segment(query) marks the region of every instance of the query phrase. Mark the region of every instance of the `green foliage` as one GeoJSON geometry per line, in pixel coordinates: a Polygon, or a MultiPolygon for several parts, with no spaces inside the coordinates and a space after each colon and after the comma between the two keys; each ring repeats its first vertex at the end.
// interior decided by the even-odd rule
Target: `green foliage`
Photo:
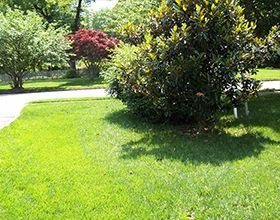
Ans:
{"type": "Polygon", "coordinates": [[[145,41],[137,47],[124,45],[119,48],[112,60],[113,67],[109,69],[107,77],[110,81],[112,94],[126,103],[131,110],[137,114],[158,121],[166,120],[173,121],[198,121],[215,119],[218,112],[228,106],[232,105],[237,106],[241,103],[248,100],[250,96],[256,93],[258,85],[250,76],[255,73],[259,51],[258,42],[254,37],[255,24],[246,22],[243,11],[236,1],[208,0],[202,1],[196,4],[195,1],[182,0],[170,1],[162,3],[158,11],[151,14],[150,33],[145,35],[145,41]]]}
{"type": "Polygon", "coordinates": [[[267,59],[267,63],[275,67],[280,67],[280,26],[273,26],[265,40],[265,43],[268,50],[267,54],[268,58],[267,59]]]}
{"type": "Polygon", "coordinates": [[[25,11],[25,12],[30,11],[36,11],[38,15],[44,18],[45,21],[49,23],[54,24],[58,27],[65,26],[65,25],[75,29],[78,28],[73,26],[79,26],[81,18],[82,4],[87,4],[94,0],[0,0],[0,7],[4,12],[8,10],[8,8],[15,9],[19,9],[25,11]],[[81,1],[81,4],[79,8],[79,1],[81,1]]]}
{"type": "Polygon", "coordinates": [[[279,24],[280,20],[280,1],[276,0],[240,0],[240,2],[245,9],[245,13],[249,20],[251,20],[255,21],[257,25],[256,30],[258,36],[262,36],[262,37],[268,34],[271,28],[276,25],[279,24]]]}
{"type": "Polygon", "coordinates": [[[102,10],[91,12],[93,11],[86,11],[85,14],[84,19],[82,23],[82,26],[88,29],[101,30],[111,35],[115,34],[114,33],[115,26],[112,25],[111,16],[112,13],[110,9],[100,9],[102,10]]]}
{"type": "Polygon", "coordinates": [[[3,8],[5,12],[8,8],[15,9],[19,9],[25,11],[36,11],[38,15],[39,15],[45,19],[48,23],[57,23],[58,27],[66,24],[70,24],[73,18],[72,14],[71,9],[72,0],[4,0],[4,4],[2,8],[3,8]]]}
{"type": "MultiPolygon", "coordinates": [[[[240,0],[240,3],[244,6],[245,10],[245,14],[248,19],[256,22],[256,32],[257,36],[261,37],[265,37],[269,34],[269,38],[270,38],[272,34],[271,29],[276,25],[280,25],[280,1],[274,0],[240,0]]],[[[274,53],[272,54],[270,53],[271,51],[266,55],[271,57],[263,64],[263,66],[267,66],[280,67],[280,56],[274,53]]]]}
{"type": "MultiPolygon", "coordinates": [[[[115,36],[122,40],[129,41],[131,36],[130,35],[138,29],[138,35],[141,35],[140,30],[138,26],[144,23],[148,23],[148,19],[147,16],[149,12],[159,6],[160,0],[126,0],[124,1],[118,1],[115,7],[111,10],[108,9],[99,11],[88,15],[84,24],[88,28],[98,30],[102,30],[112,36],[115,36]]],[[[137,36],[132,36],[133,40],[135,40],[137,36]]]]}
{"type": "Polygon", "coordinates": [[[0,14],[0,21],[1,19],[0,28],[0,72],[9,75],[13,84],[13,88],[22,88],[22,81],[24,76],[28,71],[32,71],[38,68],[40,69],[44,66],[57,65],[55,66],[63,65],[66,61],[68,56],[66,50],[70,49],[69,42],[64,36],[66,32],[63,28],[56,29],[51,25],[46,28],[46,26],[43,22],[42,18],[38,16],[35,12],[29,12],[26,14],[18,10],[9,10],[4,14],[0,14]]]}

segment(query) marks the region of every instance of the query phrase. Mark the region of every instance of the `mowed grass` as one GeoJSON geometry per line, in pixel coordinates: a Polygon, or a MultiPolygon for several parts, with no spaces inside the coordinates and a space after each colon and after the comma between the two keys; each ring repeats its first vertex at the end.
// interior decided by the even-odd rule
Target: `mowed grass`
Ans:
{"type": "MultiPolygon", "coordinates": [[[[37,92],[50,91],[71,90],[79,89],[100,88],[106,88],[106,84],[104,80],[100,77],[101,78],[96,78],[92,80],[85,78],[63,79],[56,79],[34,80],[29,80],[25,82],[24,83],[24,88],[26,92],[37,92]]],[[[8,92],[11,88],[11,86],[7,83],[0,83],[0,93],[8,92]]]]}
{"type": "Polygon", "coordinates": [[[258,71],[257,75],[254,75],[253,77],[259,80],[280,80],[280,69],[258,69],[258,71]]]}
{"type": "Polygon", "coordinates": [[[266,219],[278,219],[280,212],[279,202],[280,198],[280,145],[280,94],[262,96],[250,103],[251,115],[247,118],[234,119],[232,115],[224,115],[215,132],[193,136],[185,134],[182,126],[153,125],[140,120],[127,112],[124,105],[114,99],[84,100],[34,103],[25,108],[21,117],[10,126],[0,131],[0,219],[7,219],[266,219]]]}

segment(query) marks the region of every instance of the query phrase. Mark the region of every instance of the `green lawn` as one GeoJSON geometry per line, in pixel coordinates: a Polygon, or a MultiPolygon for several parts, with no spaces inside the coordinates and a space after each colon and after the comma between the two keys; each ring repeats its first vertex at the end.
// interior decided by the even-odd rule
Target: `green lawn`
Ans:
{"type": "Polygon", "coordinates": [[[195,136],[184,134],[184,128],[164,125],[152,125],[138,119],[127,113],[123,104],[113,99],[58,101],[34,103],[25,108],[21,117],[10,126],[0,131],[0,219],[7,219],[209,219],[278,219],[280,212],[279,202],[280,198],[280,130],[280,94],[262,96],[250,104],[251,114],[249,118],[234,119],[232,115],[224,115],[219,123],[224,125],[212,134],[202,134],[195,136]]]}
{"type": "Polygon", "coordinates": [[[280,80],[280,69],[259,69],[257,75],[254,76],[254,78],[256,78],[260,80],[280,80]]]}
{"type": "MultiPolygon", "coordinates": [[[[90,80],[86,78],[78,78],[74,79],[56,79],[36,80],[30,80],[25,82],[24,84],[24,88],[25,88],[27,92],[36,92],[47,91],[68,90],[79,89],[98,88],[102,88],[106,87],[105,81],[101,78],[97,78],[93,80],[90,80]]],[[[0,83],[0,93],[2,92],[6,92],[11,88],[9,84],[5,83],[0,83]]]]}

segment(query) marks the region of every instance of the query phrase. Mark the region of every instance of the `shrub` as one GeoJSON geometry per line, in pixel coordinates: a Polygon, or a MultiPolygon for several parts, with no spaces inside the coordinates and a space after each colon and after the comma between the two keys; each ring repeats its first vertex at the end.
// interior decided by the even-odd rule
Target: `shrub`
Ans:
{"type": "Polygon", "coordinates": [[[54,66],[60,66],[66,63],[68,56],[66,52],[69,48],[69,43],[65,38],[65,30],[60,28],[56,29],[51,25],[47,28],[42,19],[36,13],[32,12],[24,13],[18,10],[8,10],[6,14],[0,13],[0,21],[0,73],[8,75],[12,82],[12,88],[21,90],[23,87],[23,77],[29,72],[38,69],[42,69],[42,67],[54,66]]]}
{"type": "Polygon", "coordinates": [[[89,70],[93,71],[97,69],[98,69],[100,64],[103,59],[108,57],[108,56],[111,52],[112,49],[114,49],[117,43],[117,40],[109,37],[107,34],[101,31],[90,30],[84,29],[79,29],[76,33],[68,36],[68,38],[72,41],[73,53],[75,54],[76,58],[76,59],[83,60],[89,70]]]}
{"type": "Polygon", "coordinates": [[[140,116],[157,121],[165,120],[178,122],[191,121],[214,120],[221,109],[231,105],[237,106],[248,99],[257,92],[258,83],[250,77],[255,72],[259,51],[257,41],[254,37],[255,24],[247,22],[244,16],[242,8],[234,1],[212,0],[197,1],[181,0],[170,0],[162,3],[161,7],[150,15],[150,31],[145,36],[145,41],[138,46],[120,45],[112,61],[112,67],[108,69],[107,77],[110,81],[110,92],[127,104],[129,109],[140,116]]]}

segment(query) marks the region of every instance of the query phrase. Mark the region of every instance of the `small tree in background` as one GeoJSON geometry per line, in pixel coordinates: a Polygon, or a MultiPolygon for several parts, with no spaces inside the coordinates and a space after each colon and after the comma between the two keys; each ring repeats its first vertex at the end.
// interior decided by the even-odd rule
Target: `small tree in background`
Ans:
{"type": "Polygon", "coordinates": [[[69,43],[65,37],[65,30],[60,28],[56,29],[49,25],[48,29],[41,18],[33,12],[29,12],[25,15],[22,11],[16,10],[9,10],[4,14],[0,14],[0,73],[6,74],[10,77],[13,90],[14,89],[19,90],[23,89],[23,78],[28,72],[36,70],[37,68],[41,69],[43,65],[47,66],[53,64],[58,65],[65,63],[67,60],[68,56],[66,52],[69,48],[69,43]]]}
{"type": "Polygon", "coordinates": [[[158,121],[173,121],[177,122],[188,121],[213,121],[221,110],[229,106],[237,106],[241,103],[246,101],[257,92],[258,83],[250,76],[255,73],[260,48],[257,40],[254,36],[255,24],[246,21],[242,7],[234,0],[208,0],[200,1],[178,0],[163,1],[158,11],[152,13],[150,17],[151,22],[149,32],[145,35],[144,42],[137,46],[131,46],[123,45],[119,47],[112,61],[112,66],[107,73],[110,81],[110,90],[113,95],[125,102],[132,111],[142,117],[158,121]]]}
{"type": "Polygon", "coordinates": [[[114,49],[117,43],[117,39],[111,38],[105,33],[101,31],[90,30],[84,29],[79,29],[75,34],[67,36],[72,42],[73,52],[76,56],[76,59],[82,60],[90,71],[95,72],[100,68],[101,63],[103,59],[108,58],[109,54],[110,54],[112,49],[114,49]]]}

